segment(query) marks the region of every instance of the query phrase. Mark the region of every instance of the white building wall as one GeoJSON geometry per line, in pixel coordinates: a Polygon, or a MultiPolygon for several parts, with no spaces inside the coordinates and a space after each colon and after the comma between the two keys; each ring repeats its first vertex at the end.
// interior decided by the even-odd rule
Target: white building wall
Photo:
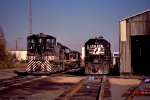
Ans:
{"type": "Polygon", "coordinates": [[[85,55],[85,47],[82,47],[81,53],[82,52],[81,56],[82,60],[84,59],[85,55]]]}
{"type": "Polygon", "coordinates": [[[16,55],[18,61],[19,60],[27,60],[27,51],[10,51],[11,53],[16,55]]]}

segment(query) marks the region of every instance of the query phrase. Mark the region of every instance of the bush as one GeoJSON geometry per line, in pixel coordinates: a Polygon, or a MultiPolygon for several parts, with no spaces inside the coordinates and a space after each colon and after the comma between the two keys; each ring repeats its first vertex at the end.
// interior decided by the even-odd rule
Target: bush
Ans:
{"type": "Polygon", "coordinates": [[[16,60],[16,56],[15,55],[8,52],[7,51],[6,55],[0,58],[0,69],[13,68],[21,68],[26,67],[26,62],[24,61],[20,61],[20,62],[16,60]]]}
{"type": "Polygon", "coordinates": [[[26,67],[26,63],[22,63],[18,62],[14,63],[12,62],[0,61],[0,69],[4,69],[13,68],[25,68],[26,67]]]}
{"type": "Polygon", "coordinates": [[[4,32],[2,27],[0,27],[0,69],[11,68],[25,67],[25,63],[23,61],[21,62],[16,62],[16,56],[15,55],[10,53],[10,52],[6,50],[6,42],[4,32]]]}

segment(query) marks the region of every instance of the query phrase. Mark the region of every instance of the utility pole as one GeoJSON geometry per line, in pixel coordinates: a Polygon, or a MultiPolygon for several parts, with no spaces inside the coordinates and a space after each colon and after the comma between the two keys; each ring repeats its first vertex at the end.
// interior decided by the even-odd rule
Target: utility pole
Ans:
{"type": "Polygon", "coordinates": [[[33,1],[29,0],[29,35],[33,34],[32,33],[32,2],[33,1]]]}

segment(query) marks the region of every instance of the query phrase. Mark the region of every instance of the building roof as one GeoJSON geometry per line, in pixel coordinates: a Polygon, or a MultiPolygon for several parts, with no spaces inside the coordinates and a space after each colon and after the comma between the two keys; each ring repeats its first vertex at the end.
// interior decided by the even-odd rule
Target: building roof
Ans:
{"type": "Polygon", "coordinates": [[[150,12],[150,9],[147,10],[142,12],[141,12],[131,16],[125,18],[119,21],[121,21],[126,20],[133,17],[140,15],[144,13],[150,12]]]}

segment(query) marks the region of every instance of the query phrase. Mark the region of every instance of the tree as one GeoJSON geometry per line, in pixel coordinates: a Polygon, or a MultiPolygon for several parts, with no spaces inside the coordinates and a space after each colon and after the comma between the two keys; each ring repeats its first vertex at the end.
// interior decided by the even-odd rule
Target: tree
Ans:
{"type": "Polygon", "coordinates": [[[2,27],[0,27],[0,58],[4,57],[6,54],[6,42],[4,32],[2,27]]]}

